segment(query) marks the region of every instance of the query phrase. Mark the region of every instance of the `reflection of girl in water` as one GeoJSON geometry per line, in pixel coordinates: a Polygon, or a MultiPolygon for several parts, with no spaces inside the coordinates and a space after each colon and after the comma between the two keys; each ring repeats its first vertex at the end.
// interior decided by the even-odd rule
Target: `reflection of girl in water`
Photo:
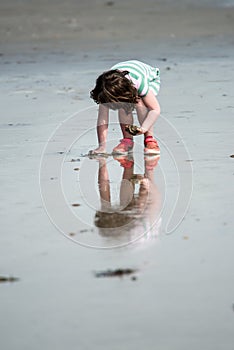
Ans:
{"type": "Polygon", "coordinates": [[[111,237],[129,236],[130,239],[135,239],[147,232],[150,231],[150,235],[158,235],[158,231],[155,227],[159,220],[160,208],[160,195],[156,185],[154,183],[153,174],[159,158],[145,157],[145,175],[134,175],[134,161],[132,156],[122,156],[116,158],[124,169],[120,189],[120,203],[118,207],[113,208],[111,203],[110,184],[106,161],[107,160],[103,157],[98,158],[99,164],[98,181],[101,205],[101,209],[96,212],[95,221],[95,225],[99,228],[99,232],[102,236],[111,237]]]}

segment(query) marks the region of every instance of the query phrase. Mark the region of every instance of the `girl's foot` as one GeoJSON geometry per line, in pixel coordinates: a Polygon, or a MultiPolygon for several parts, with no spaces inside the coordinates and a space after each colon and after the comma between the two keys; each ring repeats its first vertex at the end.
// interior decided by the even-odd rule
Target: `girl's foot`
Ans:
{"type": "Polygon", "coordinates": [[[124,139],[120,140],[120,144],[119,144],[114,148],[112,153],[115,154],[127,155],[128,153],[132,151],[134,143],[133,143],[132,139],[128,138],[122,138],[124,139]]]}
{"type": "Polygon", "coordinates": [[[159,155],[160,153],[160,149],[156,140],[151,136],[147,136],[144,141],[145,148],[144,150],[144,154],[147,155],[159,155]]]}
{"type": "Polygon", "coordinates": [[[99,155],[106,154],[106,150],[105,147],[100,146],[100,147],[97,148],[93,150],[90,150],[88,154],[91,155],[99,155]]]}

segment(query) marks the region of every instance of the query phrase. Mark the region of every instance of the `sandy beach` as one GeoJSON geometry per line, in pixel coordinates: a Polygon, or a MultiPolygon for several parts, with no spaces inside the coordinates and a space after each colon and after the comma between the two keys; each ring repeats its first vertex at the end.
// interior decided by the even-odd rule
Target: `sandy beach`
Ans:
{"type": "MultiPolygon", "coordinates": [[[[234,1],[209,0],[194,2],[190,0],[143,1],[48,1],[5,0],[0,3],[0,87],[1,115],[0,126],[1,188],[0,285],[1,305],[0,324],[1,350],[70,349],[159,350],[233,350],[234,338],[233,228],[234,124],[233,62],[234,52],[234,1]],[[105,159],[90,159],[84,156],[97,145],[95,128],[97,108],[88,96],[98,75],[116,63],[129,59],[138,59],[160,68],[162,82],[159,98],[162,114],[155,126],[155,133],[162,151],[160,160],[153,165],[145,159],[142,153],[143,138],[139,136],[136,141],[133,157],[127,160],[133,167],[123,168],[118,160],[110,156],[105,159]],[[110,191],[111,201],[106,196],[110,191]]],[[[108,143],[109,153],[121,137],[116,114],[112,111],[108,143]]]]}

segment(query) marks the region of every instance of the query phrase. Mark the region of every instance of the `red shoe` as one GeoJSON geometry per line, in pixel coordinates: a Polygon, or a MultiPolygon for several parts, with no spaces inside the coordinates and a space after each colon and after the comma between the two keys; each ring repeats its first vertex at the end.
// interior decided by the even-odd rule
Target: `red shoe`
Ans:
{"type": "Polygon", "coordinates": [[[133,167],[134,163],[133,157],[131,156],[121,155],[117,155],[112,157],[119,162],[121,167],[127,168],[129,169],[133,167]]]}
{"type": "Polygon", "coordinates": [[[151,136],[147,136],[144,141],[145,148],[144,150],[144,154],[147,155],[159,155],[160,153],[160,149],[156,140],[151,136]]]}
{"type": "Polygon", "coordinates": [[[120,144],[118,145],[114,148],[112,153],[115,154],[127,155],[128,153],[132,151],[133,147],[134,144],[132,139],[128,138],[122,138],[124,139],[120,140],[120,144]]]}

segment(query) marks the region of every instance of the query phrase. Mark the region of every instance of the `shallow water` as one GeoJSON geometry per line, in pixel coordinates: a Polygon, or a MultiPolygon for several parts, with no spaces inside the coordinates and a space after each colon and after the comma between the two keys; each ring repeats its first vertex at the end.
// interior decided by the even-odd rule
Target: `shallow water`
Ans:
{"type": "MultiPolygon", "coordinates": [[[[168,233],[173,232],[185,215],[192,195],[192,169],[190,156],[179,134],[163,116],[158,123],[158,128],[161,139],[159,139],[162,157],[162,167],[160,157],[156,156],[144,156],[143,136],[134,137],[135,145],[133,153],[126,157],[115,156],[91,158],[84,155],[96,146],[93,142],[96,138],[96,129],[90,125],[95,118],[96,108],[91,109],[82,111],[67,120],[57,129],[48,142],[41,160],[40,183],[43,200],[49,216],[62,233],[74,241],[83,245],[102,248],[109,248],[126,245],[141,238],[157,237],[160,231],[168,233]],[[82,128],[79,135],[76,128],[77,120],[82,128]],[[87,123],[83,130],[81,121],[87,123]],[[166,219],[163,225],[163,215],[166,219]],[[167,144],[163,140],[167,138],[167,144]]],[[[110,131],[107,146],[109,154],[118,142],[118,125],[113,120],[109,126],[110,131]]]]}

